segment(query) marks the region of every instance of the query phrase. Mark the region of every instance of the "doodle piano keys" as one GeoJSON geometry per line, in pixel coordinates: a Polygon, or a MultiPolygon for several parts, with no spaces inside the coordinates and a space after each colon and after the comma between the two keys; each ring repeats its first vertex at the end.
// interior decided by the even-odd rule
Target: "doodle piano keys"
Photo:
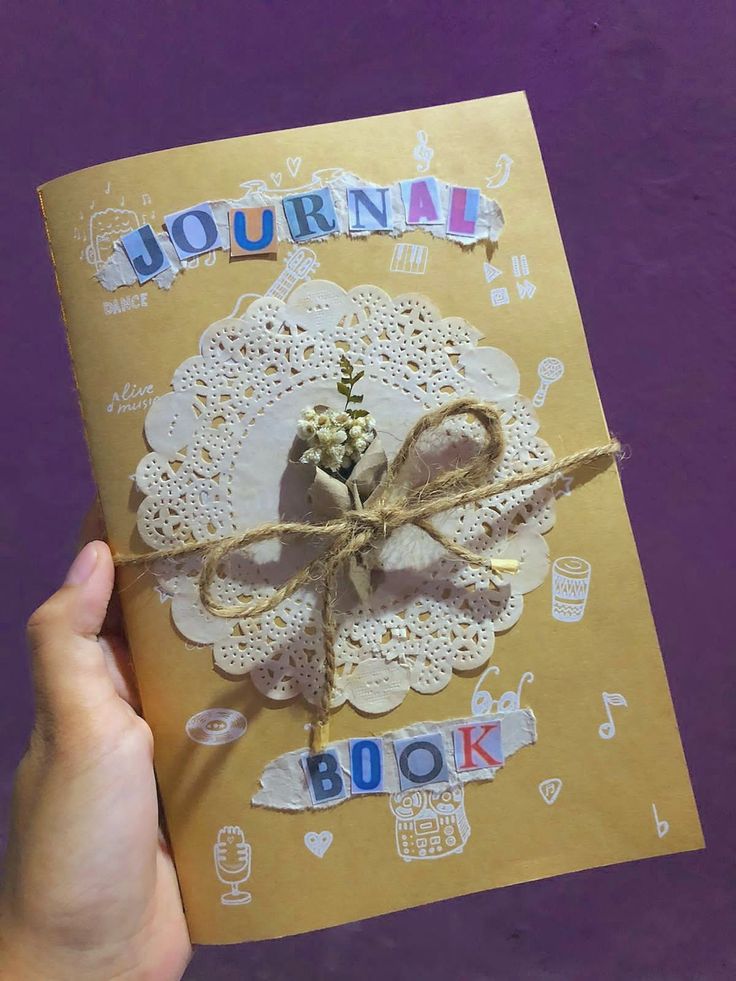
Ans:
{"type": "Polygon", "coordinates": [[[426,245],[417,245],[401,243],[394,247],[390,265],[391,272],[421,275],[426,272],[429,249],[426,245]]]}

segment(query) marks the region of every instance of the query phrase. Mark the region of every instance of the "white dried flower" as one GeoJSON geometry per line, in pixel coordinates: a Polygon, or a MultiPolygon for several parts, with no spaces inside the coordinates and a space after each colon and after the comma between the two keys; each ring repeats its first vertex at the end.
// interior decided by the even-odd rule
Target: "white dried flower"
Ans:
{"type": "Polygon", "coordinates": [[[321,454],[318,449],[309,447],[300,458],[300,462],[305,463],[319,465],[321,462],[321,454]]]}
{"type": "Polygon", "coordinates": [[[375,420],[371,415],[355,416],[348,410],[320,409],[311,408],[303,410],[297,425],[297,433],[307,444],[307,448],[300,458],[301,462],[310,463],[329,471],[335,472],[346,469],[356,464],[375,436],[375,420]]]}

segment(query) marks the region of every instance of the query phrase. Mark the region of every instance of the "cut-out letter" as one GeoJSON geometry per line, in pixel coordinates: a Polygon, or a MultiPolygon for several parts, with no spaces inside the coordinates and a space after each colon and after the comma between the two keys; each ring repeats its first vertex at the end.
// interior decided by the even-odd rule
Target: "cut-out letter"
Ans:
{"type": "Polygon", "coordinates": [[[443,217],[441,211],[438,186],[434,177],[427,177],[410,180],[400,181],[401,194],[405,210],[407,224],[414,225],[442,223],[443,217]]]}
{"type": "Polygon", "coordinates": [[[393,742],[399,772],[400,788],[403,790],[432,783],[447,783],[449,779],[442,732],[438,732],[420,736],[398,739],[393,742]]]}
{"type": "Polygon", "coordinates": [[[499,721],[494,722],[463,725],[454,729],[453,734],[456,767],[459,772],[490,767],[498,767],[503,765],[504,759],[501,738],[501,725],[499,721]]]}
{"type": "Polygon", "coordinates": [[[236,257],[260,255],[266,254],[272,255],[277,253],[277,242],[275,216],[274,207],[267,207],[257,207],[230,209],[229,214],[230,242],[230,255],[236,257]]]}
{"type": "Polygon", "coordinates": [[[480,193],[478,188],[451,187],[450,191],[449,208],[447,227],[448,234],[471,238],[475,237],[479,206],[480,193]]]}
{"type": "Polygon", "coordinates": [[[179,258],[185,260],[221,247],[220,237],[212,208],[209,204],[204,203],[183,211],[166,216],[164,222],[179,258]]]}
{"type": "Polygon", "coordinates": [[[384,789],[383,764],[383,741],[379,738],[350,739],[351,781],[352,794],[359,794],[382,793],[384,789]]]}
{"type": "Polygon", "coordinates": [[[392,210],[390,198],[390,188],[383,187],[360,186],[347,188],[347,197],[350,232],[375,231],[386,231],[392,228],[392,210]]]}
{"type": "Polygon", "coordinates": [[[301,758],[311,797],[314,804],[330,801],[336,801],[347,797],[347,791],[340,767],[337,751],[328,749],[323,752],[315,754],[304,753],[301,758]]]}
{"type": "Polygon", "coordinates": [[[163,251],[150,224],[147,224],[121,237],[121,242],[134,270],[139,283],[143,284],[164,270],[170,267],[171,263],[163,251]]]}
{"type": "Polygon", "coordinates": [[[338,231],[338,225],[331,194],[329,188],[323,188],[313,192],[285,197],[282,202],[290,232],[295,241],[305,241],[326,235],[332,234],[338,231]]]}

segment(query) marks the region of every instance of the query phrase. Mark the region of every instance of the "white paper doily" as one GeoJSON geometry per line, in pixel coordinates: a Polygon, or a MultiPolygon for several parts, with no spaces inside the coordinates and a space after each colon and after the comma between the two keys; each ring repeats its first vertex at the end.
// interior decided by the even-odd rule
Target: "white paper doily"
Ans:
{"type": "MultiPolygon", "coordinates": [[[[502,409],[507,446],[503,462],[489,478],[526,470],[553,458],[550,448],[537,436],[538,424],[530,402],[518,395],[519,371],[511,358],[499,349],[477,346],[481,333],[460,318],[443,317],[427,298],[413,293],[392,298],[376,286],[359,286],[347,292],[330,282],[314,281],[299,287],[286,302],[267,296],[254,300],[242,317],[215,321],[202,335],[199,354],[183,362],[173,375],[172,392],[156,400],[146,416],[145,433],[152,451],[141,460],[136,473],[137,486],[145,496],[138,512],[138,530],[152,550],[180,542],[222,537],[266,521],[309,516],[306,494],[314,468],[290,462],[300,411],[315,404],[343,406],[335,387],[342,355],[366,374],[360,385],[389,457],[394,454],[412,423],[425,412],[467,393],[493,402],[502,409]]],[[[347,700],[363,712],[382,713],[399,705],[410,688],[429,695],[446,688],[454,671],[477,669],[492,657],[495,633],[511,628],[523,613],[523,595],[543,582],[549,564],[543,535],[554,523],[554,494],[547,481],[438,516],[434,523],[461,544],[490,556],[520,558],[520,572],[502,578],[501,590],[489,589],[488,572],[463,565],[417,529],[400,529],[381,547],[370,609],[345,589],[336,648],[339,677],[334,704],[347,700]]],[[[193,555],[184,560],[162,560],[152,565],[162,591],[172,597],[172,617],[177,630],[192,643],[213,647],[215,666],[229,675],[248,674],[261,694],[278,702],[301,694],[311,704],[318,700],[323,680],[321,628],[316,590],[307,587],[258,620],[226,620],[209,615],[199,603],[195,581],[201,559],[193,555]]],[[[268,542],[226,561],[214,592],[223,603],[267,593],[315,554],[308,546],[268,542]]],[[[434,435],[421,444],[414,477],[425,476],[434,456],[448,451],[448,435],[434,435]]],[[[451,437],[475,438],[474,423],[461,422],[451,437]]]]}

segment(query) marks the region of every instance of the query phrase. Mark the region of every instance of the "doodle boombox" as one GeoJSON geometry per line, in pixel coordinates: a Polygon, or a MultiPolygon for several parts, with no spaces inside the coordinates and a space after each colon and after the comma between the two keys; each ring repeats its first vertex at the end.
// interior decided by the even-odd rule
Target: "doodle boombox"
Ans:
{"type": "Polygon", "coordinates": [[[456,852],[461,852],[470,834],[470,827],[464,809],[464,794],[462,785],[440,791],[419,789],[392,794],[389,802],[396,819],[396,841],[399,854],[405,861],[440,858],[456,852]]]}

